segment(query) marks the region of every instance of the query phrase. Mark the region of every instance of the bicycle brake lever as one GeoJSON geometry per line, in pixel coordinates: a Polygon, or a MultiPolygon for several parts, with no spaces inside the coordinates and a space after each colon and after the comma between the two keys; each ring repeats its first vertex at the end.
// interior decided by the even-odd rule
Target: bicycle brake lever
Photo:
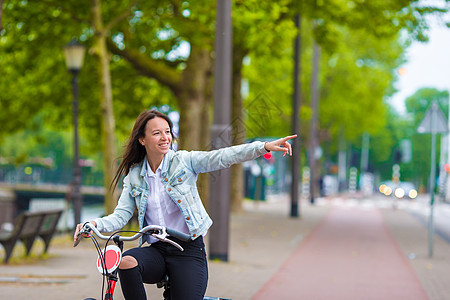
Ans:
{"type": "Polygon", "coordinates": [[[167,233],[165,228],[162,228],[161,232],[157,234],[155,233],[152,234],[152,236],[164,242],[165,242],[169,243],[177,248],[181,251],[184,251],[183,247],[181,246],[177,243],[172,240],[168,239],[167,237],[167,233]]]}
{"type": "Polygon", "coordinates": [[[181,251],[184,251],[183,247],[181,246],[177,243],[171,240],[166,238],[164,241],[169,243],[176,247],[181,251]]]}
{"type": "Polygon", "coordinates": [[[75,247],[81,242],[82,236],[81,238],[81,233],[79,233],[78,232],[77,237],[73,244],[73,247],[75,247]]]}
{"type": "Polygon", "coordinates": [[[79,232],[78,233],[76,239],[73,244],[73,247],[76,247],[81,241],[83,237],[86,238],[91,236],[89,227],[85,227],[87,226],[86,224],[88,223],[85,223],[81,231],[79,232]],[[83,234],[86,234],[86,236],[83,236],[83,234]]]}

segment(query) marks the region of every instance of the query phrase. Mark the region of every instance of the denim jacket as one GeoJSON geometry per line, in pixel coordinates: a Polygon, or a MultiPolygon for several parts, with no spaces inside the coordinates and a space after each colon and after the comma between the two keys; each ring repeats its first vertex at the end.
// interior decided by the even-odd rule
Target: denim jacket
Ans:
{"type": "MultiPolygon", "coordinates": [[[[212,225],[212,221],[205,209],[199,196],[196,183],[198,174],[227,168],[234,164],[252,160],[266,153],[264,143],[258,141],[252,143],[229,147],[211,151],[176,151],[170,150],[163,159],[161,172],[163,184],[167,193],[179,208],[184,218],[192,239],[205,234],[212,225]]],[[[138,211],[138,221],[140,229],[144,227],[144,221],[149,192],[149,188],[145,176],[147,170],[146,157],[142,162],[134,165],[124,179],[122,192],[117,205],[113,213],[105,217],[95,219],[98,230],[105,232],[111,232],[120,229],[126,225],[137,207],[138,211]]]]}

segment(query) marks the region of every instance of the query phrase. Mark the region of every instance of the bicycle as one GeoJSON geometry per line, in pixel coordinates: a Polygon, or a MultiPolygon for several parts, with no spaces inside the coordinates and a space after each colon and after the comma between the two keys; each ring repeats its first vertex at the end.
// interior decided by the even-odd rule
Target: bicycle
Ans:
{"type": "MultiPolygon", "coordinates": [[[[159,240],[165,242],[170,243],[181,251],[185,251],[179,244],[172,240],[167,238],[168,235],[184,241],[190,241],[190,236],[172,229],[157,225],[149,225],[138,231],[116,231],[110,236],[106,236],[100,233],[96,227],[88,222],[83,225],[82,230],[78,233],[77,238],[73,245],[75,248],[80,242],[82,237],[91,238],[98,253],[97,268],[103,277],[102,292],[102,299],[107,300],[113,300],[114,291],[118,278],[118,267],[122,258],[123,246],[125,241],[134,241],[144,235],[150,235],[159,240]],[[103,251],[95,236],[106,241],[103,251]],[[130,236],[121,236],[120,233],[131,232],[136,234],[130,236]],[[115,245],[108,245],[112,240],[115,245]],[[106,281],[106,293],[105,290],[105,279],[106,281]]],[[[163,296],[165,300],[170,300],[170,281],[167,273],[161,281],[157,283],[157,288],[164,288],[163,296]]],[[[205,296],[203,300],[232,300],[218,297],[209,297],[205,296]]],[[[84,300],[96,300],[93,298],[87,298],[84,300]]]]}

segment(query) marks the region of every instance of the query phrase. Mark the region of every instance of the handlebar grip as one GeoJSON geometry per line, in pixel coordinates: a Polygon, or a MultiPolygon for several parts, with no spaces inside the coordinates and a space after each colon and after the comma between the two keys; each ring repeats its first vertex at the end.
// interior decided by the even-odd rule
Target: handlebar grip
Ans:
{"type": "Polygon", "coordinates": [[[166,231],[169,235],[174,237],[183,241],[189,241],[191,239],[190,235],[188,235],[184,233],[168,228],[166,228],[166,231]]]}

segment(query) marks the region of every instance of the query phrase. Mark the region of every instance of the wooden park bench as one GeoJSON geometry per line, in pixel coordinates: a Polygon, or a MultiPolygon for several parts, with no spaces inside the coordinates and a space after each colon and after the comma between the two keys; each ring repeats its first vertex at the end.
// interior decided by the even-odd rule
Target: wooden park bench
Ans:
{"type": "Polygon", "coordinates": [[[50,242],[56,230],[58,222],[62,214],[63,210],[45,210],[47,211],[25,212],[18,216],[15,226],[12,232],[0,232],[0,244],[2,244],[5,250],[5,254],[4,263],[7,263],[13,251],[15,244],[19,241],[21,241],[25,247],[27,256],[29,255],[34,242],[37,237],[39,237],[43,240],[45,245],[44,252],[45,254],[47,252],[50,242]]]}

